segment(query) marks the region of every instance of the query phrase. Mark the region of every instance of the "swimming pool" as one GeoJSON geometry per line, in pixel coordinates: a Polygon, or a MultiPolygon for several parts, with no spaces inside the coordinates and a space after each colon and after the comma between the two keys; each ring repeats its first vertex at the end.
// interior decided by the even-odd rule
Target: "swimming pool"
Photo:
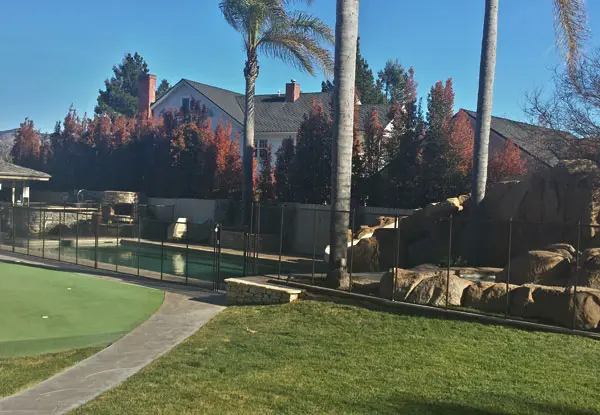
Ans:
{"type": "MultiPolygon", "coordinates": [[[[146,270],[154,273],[210,281],[215,281],[217,276],[213,265],[214,259],[214,253],[210,250],[200,250],[191,248],[187,250],[183,247],[159,246],[152,246],[120,245],[113,244],[97,247],[91,246],[81,246],[77,249],[73,246],[60,246],[60,259],[69,262],[77,262],[87,265],[97,260],[99,268],[113,268],[121,272],[130,272],[137,271],[138,267],[142,271],[146,270]]],[[[219,279],[242,276],[244,268],[244,256],[221,253],[219,279]]],[[[257,274],[278,274],[278,260],[260,257],[257,263],[257,274]]],[[[304,271],[308,271],[303,264],[284,262],[280,265],[282,274],[304,271]]],[[[45,247],[44,257],[58,259],[58,247],[45,247]]],[[[248,264],[249,271],[253,265],[248,264]]]]}

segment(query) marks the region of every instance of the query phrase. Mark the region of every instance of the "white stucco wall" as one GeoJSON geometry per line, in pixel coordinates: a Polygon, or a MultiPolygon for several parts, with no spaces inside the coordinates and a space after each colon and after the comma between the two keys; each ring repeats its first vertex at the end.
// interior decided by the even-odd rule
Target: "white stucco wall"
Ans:
{"type": "Polygon", "coordinates": [[[205,96],[201,94],[195,89],[185,82],[180,82],[163,99],[158,101],[152,108],[154,117],[157,118],[165,111],[175,109],[180,109],[182,105],[182,98],[190,98],[196,101],[200,101],[201,105],[205,105],[212,122],[213,128],[217,126],[218,122],[222,119],[224,124],[228,121],[233,125],[233,132],[232,137],[237,132],[241,136],[244,127],[220,108],[214,104],[205,96]]]}

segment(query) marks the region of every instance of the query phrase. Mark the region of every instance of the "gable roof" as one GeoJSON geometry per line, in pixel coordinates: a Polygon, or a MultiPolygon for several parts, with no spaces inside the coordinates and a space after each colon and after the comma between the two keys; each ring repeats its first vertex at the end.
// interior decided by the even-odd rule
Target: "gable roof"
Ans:
{"type": "MultiPolygon", "coordinates": [[[[505,139],[512,138],[514,142],[520,149],[541,162],[551,167],[557,164],[559,160],[564,158],[570,146],[570,143],[577,138],[570,133],[546,128],[505,118],[492,116],[491,126],[491,130],[505,139]]],[[[476,120],[477,112],[462,109],[459,111],[464,111],[473,122],[476,120]]]]}
{"type": "Polygon", "coordinates": [[[242,125],[244,121],[244,111],[242,110],[243,106],[240,106],[237,99],[241,98],[243,101],[244,95],[228,90],[193,81],[185,79],[182,80],[187,83],[192,87],[205,96],[242,125]]]}
{"type": "MultiPolygon", "coordinates": [[[[302,92],[296,102],[286,102],[284,94],[268,94],[255,96],[255,132],[276,132],[296,133],[305,115],[309,113],[314,99],[319,100],[327,111],[331,111],[333,92],[302,92]]],[[[207,98],[229,115],[242,126],[244,122],[245,95],[229,90],[220,88],[186,79],[182,79],[158,100],[153,105],[161,100],[181,82],[185,82],[207,98]]],[[[367,105],[359,106],[359,130],[363,131],[368,121],[372,107],[376,108],[379,114],[381,124],[385,126],[392,120],[389,116],[391,105],[387,104],[367,105]]]]}
{"type": "Polygon", "coordinates": [[[11,178],[25,180],[36,180],[47,181],[52,177],[48,174],[14,164],[10,163],[6,161],[0,160],[0,178],[11,178]]]}

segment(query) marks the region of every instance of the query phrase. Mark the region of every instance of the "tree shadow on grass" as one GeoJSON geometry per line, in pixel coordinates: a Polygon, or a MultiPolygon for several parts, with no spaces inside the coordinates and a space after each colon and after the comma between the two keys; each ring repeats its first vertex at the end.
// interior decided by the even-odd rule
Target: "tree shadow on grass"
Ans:
{"type": "Polygon", "coordinates": [[[477,397],[473,397],[474,403],[470,404],[455,402],[429,402],[426,397],[399,395],[394,396],[387,402],[377,402],[367,403],[356,410],[360,412],[369,413],[410,414],[458,414],[465,415],[520,414],[524,413],[531,414],[559,414],[590,415],[599,413],[593,409],[570,408],[568,404],[562,405],[554,403],[530,402],[525,396],[521,399],[515,397],[498,394],[477,394],[477,397]]]}

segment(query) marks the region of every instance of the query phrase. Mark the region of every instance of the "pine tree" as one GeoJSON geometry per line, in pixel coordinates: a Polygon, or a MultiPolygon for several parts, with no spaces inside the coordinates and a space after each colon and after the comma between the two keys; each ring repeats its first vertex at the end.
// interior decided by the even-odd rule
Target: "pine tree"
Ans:
{"type": "Polygon", "coordinates": [[[356,88],[360,97],[361,104],[375,104],[384,103],[385,99],[384,95],[381,91],[381,86],[375,80],[373,73],[364,57],[360,54],[360,37],[357,43],[356,76],[355,81],[356,88]]]}
{"type": "Polygon", "coordinates": [[[365,127],[364,138],[364,154],[366,175],[370,177],[376,174],[381,169],[383,160],[383,139],[384,129],[380,122],[378,112],[374,106],[371,110],[369,119],[365,127]]]}
{"type": "Polygon", "coordinates": [[[334,86],[332,82],[328,80],[324,81],[322,81],[321,86],[321,92],[333,92],[334,90],[334,86]]]}
{"type": "Polygon", "coordinates": [[[166,79],[162,79],[161,83],[159,85],[156,90],[156,100],[157,100],[163,96],[171,87],[169,83],[166,79]]]}
{"type": "Polygon", "coordinates": [[[267,201],[274,200],[275,196],[274,175],[272,147],[269,143],[260,159],[260,170],[258,176],[258,193],[261,201],[267,201]]]}
{"type": "Polygon", "coordinates": [[[143,57],[136,52],[132,56],[130,53],[126,54],[121,63],[112,69],[114,74],[110,79],[105,80],[105,90],[100,90],[95,109],[95,113],[100,114],[119,114],[131,117],[137,114],[138,106],[138,80],[140,75],[149,73],[147,64],[143,57]]]}
{"type": "Polygon", "coordinates": [[[385,65],[384,69],[377,74],[384,91],[387,101],[393,104],[400,103],[404,103],[412,99],[407,95],[405,90],[407,83],[407,77],[406,72],[398,60],[392,61],[393,60],[388,60],[385,65]]]}
{"type": "Polygon", "coordinates": [[[292,185],[292,171],[295,155],[295,149],[293,140],[288,138],[283,140],[280,147],[276,153],[276,163],[274,175],[275,183],[275,192],[277,200],[281,202],[290,202],[294,200],[294,197],[292,185]]]}
{"type": "Polygon", "coordinates": [[[310,114],[304,118],[297,135],[295,155],[291,175],[291,182],[296,201],[308,203],[316,203],[321,204],[329,201],[331,185],[331,154],[333,131],[333,124],[329,113],[325,111],[321,102],[313,100],[310,114]]]}

